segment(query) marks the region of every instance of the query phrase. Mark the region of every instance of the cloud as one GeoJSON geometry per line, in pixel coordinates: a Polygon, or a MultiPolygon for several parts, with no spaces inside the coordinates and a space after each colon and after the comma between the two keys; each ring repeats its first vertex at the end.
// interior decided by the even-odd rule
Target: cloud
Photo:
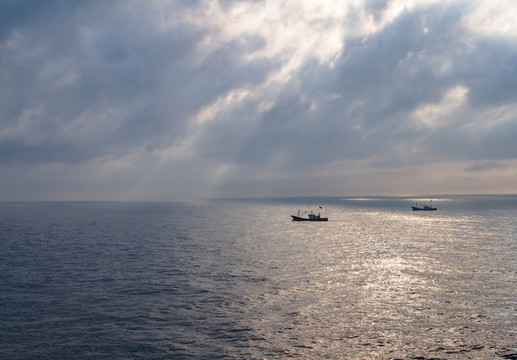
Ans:
{"type": "Polygon", "coordinates": [[[517,36],[517,25],[514,20],[517,13],[517,9],[515,5],[503,0],[496,0],[492,1],[488,1],[480,2],[478,6],[472,11],[464,16],[463,23],[466,28],[473,33],[490,38],[495,38],[504,37],[513,38],[517,36]]]}
{"type": "Polygon", "coordinates": [[[492,161],[490,162],[480,162],[473,164],[466,168],[465,167],[465,171],[478,172],[486,171],[496,169],[504,169],[508,167],[508,165],[502,162],[492,161]]]}
{"type": "MultiPolygon", "coordinates": [[[[435,169],[433,189],[441,192],[458,191],[447,187],[452,172],[458,177],[475,173],[490,176],[503,168],[486,164],[510,164],[516,157],[517,49],[515,25],[509,20],[517,7],[512,1],[356,1],[352,2],[286,1],[218,1],[170,2],[133,0],[105,2],[5,2],[1,5],[0,46],[0,172],[4,189],[0,198],[44,197],[64,199],[79,198],[161,199],[182,197],[284,194],[289,191],[310,192],[314,183],[323,184],[330,194],[368,192],[365,184],[386,194],[406,193],[399,179],[417,176],[421,181],[430,168],[435,169]]],[[[473,187],[484,179],[475,177],[473,187]]]]}

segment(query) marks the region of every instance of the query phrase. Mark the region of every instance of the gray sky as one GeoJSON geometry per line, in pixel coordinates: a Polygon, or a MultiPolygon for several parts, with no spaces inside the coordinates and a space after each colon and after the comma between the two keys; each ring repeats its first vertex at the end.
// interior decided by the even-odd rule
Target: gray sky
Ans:
{"type": "Polygon", "coordinates": [[[37,1],[5,0],[0,2],[0,200],[167,200],[212,197],[324,195],[413,195],[467,193],[517,193],[517,22],[517,2],[512,0],[473,0],[235,1],[130,1],[37,1]]]}

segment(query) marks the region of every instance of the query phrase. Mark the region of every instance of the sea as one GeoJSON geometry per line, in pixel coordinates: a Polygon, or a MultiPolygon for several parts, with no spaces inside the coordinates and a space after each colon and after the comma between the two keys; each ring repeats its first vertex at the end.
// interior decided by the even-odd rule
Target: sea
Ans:
{"type": "Polygon", "coordinates": [[[48,202],[0,203],[0,359],[474,359],[517,359],[517,195],[510,195],[418,197],[326,197],[198,200],[187,202],[48,202]],[[292,222],[290,214],[316,211],[329,218],[328,222],[292,222]],[[411,211],[412,204],[431,202],[437,211],[411,211]]]}

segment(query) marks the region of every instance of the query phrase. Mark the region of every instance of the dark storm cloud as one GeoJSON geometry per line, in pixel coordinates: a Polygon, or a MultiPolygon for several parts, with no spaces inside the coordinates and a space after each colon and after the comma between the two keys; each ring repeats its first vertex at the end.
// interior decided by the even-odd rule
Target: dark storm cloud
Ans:
{"type": "Polygon", "coordinates": [[[458,70],[465,82],[470,87],[470,99],[473,106],[485,106],[502,105],[510,103],[514,103],[517,96],[517,44],[510,39],[484,38],[477,42],[475,51],[461,59],[463,60],[462,67],[458,66],[458,70]]]}
{"type": "MultiPolygon", "coordinates": [[[[1,103],[2,129],[5,135],[0,141],[4,151],[3,160],[52,161],[80,162],[124,148],[143,146],[153,149],[168,146],[184,134],[187,119],[201,107],[213,101],[221,93],[243,82],[255,81],[265,75],[260,61],[241,66],[234,62],[238,55],[261,46],[261,38],[256,36],[237,39],[227,43],[198,64],[193,56],[194,49],[206,33],[204,29],[180,21],[164,29],[160,28],[153,12],[142,2],[106,2],[82,3],[83,7],[69,9],[60,2],[45,2],[46,7],[40,6],[30,9],[30,3],[12,6],[11,30],[4,29],[1,76],[3,92],[1,103]]],[[[185,10],[179,5],[177,11],[185,10]]]]}
{"type": "Polygon", "coordinates": [[[74,8],[79,6],[79,2],[56,1],[20,0],[5,0],[0,3],[0,38],[2,41],[11,34],[12,29],[31,26],[43,20],[53,19],[56,15],[63,14],[74,8]]]}

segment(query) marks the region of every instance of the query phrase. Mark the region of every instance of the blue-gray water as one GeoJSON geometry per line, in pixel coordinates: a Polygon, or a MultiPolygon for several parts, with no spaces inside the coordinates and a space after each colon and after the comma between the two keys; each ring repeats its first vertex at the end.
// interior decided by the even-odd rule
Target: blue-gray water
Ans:
{"type": "Polygon", "coordinates": [[[421,199],[399,198],[315,198],[193,202],[189,203],[118,203],[114,202],[42,203],[0,203],[0,359],[212,359],[217,358],[256,359],[296,358],[371,359],[517,359],[517,196],[460,196],[433,198],[437,212],[412,212],[409,207],[421,199]],[[289,216],[299,208],[318,210],[321,204],[328,223],[293,223],[289,216]]]}

